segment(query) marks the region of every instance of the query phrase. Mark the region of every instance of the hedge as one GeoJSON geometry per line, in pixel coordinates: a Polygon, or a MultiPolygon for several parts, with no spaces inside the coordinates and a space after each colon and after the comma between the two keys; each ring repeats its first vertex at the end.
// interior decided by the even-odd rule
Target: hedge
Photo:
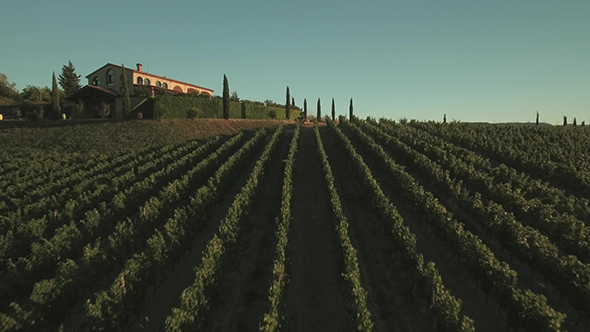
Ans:
{"type": "MultiPolygon", "coordinates": [[[[161,95],[154,98],[155,103],[154,112],[156,118],[187,118],[187,112],[197,118],[211,118],[222,117],[222,99],[218,98],[211,99],[187,95],[161,95]]],[[[285,109],[277,107],[268,107],[263,104],[249,101],[243,101],[246,105],[246,114],[248,119],[285,119],[285,109]]],[[[230,101],[230,118],[238,119],[241,118],[241,102],[230,101]]],[[[301,110],[293,110],[291,113],[291,119],[293,120],[300,116],[301,110]]]]}

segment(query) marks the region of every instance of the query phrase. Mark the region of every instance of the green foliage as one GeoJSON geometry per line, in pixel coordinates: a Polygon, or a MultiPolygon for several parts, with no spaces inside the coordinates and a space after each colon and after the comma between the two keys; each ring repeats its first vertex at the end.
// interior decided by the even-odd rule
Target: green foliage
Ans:
{"type": "Polygon", "coordinates": [[[291,104],[289,87],[287,85],[286,92],[286,108],[285,115],[286,113],[286,118],[288,121],[291,117],[290,116],[291,104]]]}
{"type": "Polygon", "coordinates": [[[123,64],[122,66],[122,73],[120,77],[122,94],[123,94],[123,118],[128,119],[130,115],[131,111],[131,105],[130,94],[129,83],[125,66],[123,64]]]}
{"type": "Polygon", "coordinates": [[[51,100],[51,96],[52,90],[47,87],[42,88],[37,86],[28,85],[22,90],[21,98],[25,101],[40,102],[44,101],[49,103],[51,100]]]}
{"type": "Polygon", "coordinates": [[[308,100],[304,99],[304,107],[303,116],[306,117],[308,116],[307,105],[307,101],[308,100]]]}
{"type": "Polygon", "coordinates": [[[349,301],[348,306],[352,311],[357,331],[372,331],[373,325],[370,312],[367,305],[367,291],[362,287],[360,271],[356,251],[353,245],[348,234],[348,222],[343,209],[336,187],[333,174],[322,141],[317,124],[316,122],[314,127],[316,142],[322,165],[326,186],[330,196],[331,208],[335,225],[335,229],[342,251],[342,255],[344,259],[344,271],[342,274],[348,286],[349,296],[349,301]]]}
{"type": "Polygon", "coordinates": [[[10,83],[7,76],[3,73],[0,73],[0,97],[3,97],[12,98],[16,97],[17,92],[16,87],[16,83],[10,83]]]}
{"type": "Polygon", "coordinates": [[[80,89],[80,75],[76,75],[75,68],[70,60],[67,65],[62,66],[62,72],[59,76],[59,83],[66,95],[66,96],[80,89]]]}
{"type": "Polygon", "coordinates": [[[193,119],[197,117],[198,117],[199,113],[201,113],[199,109],[195,108],[189,108],[186,112],[186,117],[189,119],[193,119]]]}
{"type": "Polygon", "coordinates": [[[332,121],[335,121],[335,105],[334,98],[332,98],[332,104],[331,111],[332,121]]]}
{"type": "Polygon", "coordinates": [[[60,97],[59,89],[55,74],[55,72],[53,72],[52,79],[52,100],[53,116],[56,120],[58,118],[61,112],[60,97]]]}
{"type": "Polygon", "coordinates": [[[275,258],[273,265],[273,271],[272,282],[269,291],[268,299],[270,308],[265,314],[260,325],[260,331],[270,332],[279,330],[281,317],[280,316],[280,311],[282,296],[288,281],[286,262],[286,252],[288,244],[288,236],[292,219],[292,210],[291,206],[293,193],[293,174],[295,169],[298,146],[301,129],[299,124],[295,130],[290,145],[285,167],[283,181],[281,205],[281,216],[277,220],[277,232],[276,230],[277,244],[275,258]]]}
{"type": "MultiPolygon", "coordinates": [[[[166,118],[186,118],[186,110],[193,108],[201,110],[196,117],[203,118],[216,118],[221,116],[222,112],[222,100],[213,98],[212,99],[186,95],[161,95],[155,97],[155,113],[165,109],[166,118]]],[[[276,119],[285,119],[285,109],[274,107],[268,107],[261,103],[244,100],[240,102],[230,102],[230,118],[242,118],[243,108],[244,106],[248,119],[273,119],[270,115],[274,115],[276,119]]],[[[299,115],[300,111],[292,111],[294,117],[299,115]]]]}
{"type": "Polygon", "coordinates": [[[231,91],[230,97],[230,101],[237,102],[241,101],[240,100],[239,96],[238,95],[237,91],[233,91],[232,93],[231,91]]]}
{"type": "Polygon", "coordinates": [[[230,100],[229,85],[228,80],[226,75],[224,73],[223,84],[223,114],[222,112],[224,120],[225,119],[229,119],[230,117],[230,100]]]}
{"type": "Polygon", "coordinates": [[[317,105],[317,112],[316,117],[318,122],[321,118],[321,107],[320,98],[318,98],[317,105]]]}
{"type": "Polygon", "coordinates": [[[246,108],[246,104],[247,103],[243,102],[241,104],[241,117],[242,119],[246,119],[247,117],[246,108]]]}
{"type": "Polygon", "coordinates": [[[349,121],[353,121],[354,114],[353,113],[353,100],[351,97],[350,101],[349,110],[349,121]]]}
{"type": "Polygon", "coordinates": [[[277,117],[277,112],[274,110],[270,110],[268,114],[269,118],[274,119],[278,118],[277,117]]]}
{"type": "Polygon", "coordinates": [[[110,105],[106,103],[103,101],[101,104],[100,108],[98,113],[101,118],[106,118],[110,116],[110,105]]]}

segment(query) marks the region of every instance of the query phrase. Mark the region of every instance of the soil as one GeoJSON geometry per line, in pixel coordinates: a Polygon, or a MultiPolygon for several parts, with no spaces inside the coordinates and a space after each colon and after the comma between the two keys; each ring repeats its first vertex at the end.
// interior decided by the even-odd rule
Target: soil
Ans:
{"type": "Polygon", "coordinates": [[[346,308],[341,265],[342,255],[338,252],[337,241],[331,214],[329,196],[325,187],[320,161],[316,148],[314,129],[306,126],[302,128],[293,192],[293,218],[287,255],[290,261],[289,280],[283,299],[284,313],[283,331],[351,331],[351,318],[346,308]]]}
{"type": "Polygon", "coordinates": [[[272,276],[272,271],[276,245],[276,219],[280,214],[281,200],[284,170],[284,161],[287,156],[293,132],[293,128],[285,128],[285,135],[263,180],[250,216],[241,222],[243,227],[237,243],[230,258],[224,268],[224,273],[216,288],[216,294],[215,303],[207,315],[200,329],[204,331],[257,331],[264,314],[268,308],[268,294],[272,276]]]}
{"type": "Polygon", "coordinates": [[[387,174],[378,165],[373,163],[373,158],[369,157],[355,144],[357,151],[363,158],[371,170],[373,175],[380,185],[383,191],[401,214],[405,225],[417,236],[417,249],[424,257],[425,262],[430,261],[434,262],[441,276],[444,285],[454,296],[462,301],[462,313],[474,320],[477,331],[498,331],[499,328],[506,329],[505,316],[503,312],[498,315],[499,304],[490,297],[486,300],[485,293],[477,289],[476,283],[465,273],[465,269],[461,266],[451,253],[446,250],[445,246],[434,234],[426,223],[421,221],[419,216],[412,210],[401,193],[391,186],[387,174]]]}
{"type": "Polygon", "coordinates": [[[420,305],[413,298],[409,291],[410,287],[410,278],[405,278],[406,272],[393,260],[394,254],[385,224],[379,221],[373,212],[370,204],[359,190],[360,186],[352,171],[344,154],[335,145],[334,139],[326,132],[322,137],[335,178],[336,185],[349,225],[349,235],[353,245],[357,250],[357,255],[361,272],[361,279],[363,286],[368,293],[368,303],[375,331],[426,331],[430,330],[429,320],[425,316],[420,305]]]}

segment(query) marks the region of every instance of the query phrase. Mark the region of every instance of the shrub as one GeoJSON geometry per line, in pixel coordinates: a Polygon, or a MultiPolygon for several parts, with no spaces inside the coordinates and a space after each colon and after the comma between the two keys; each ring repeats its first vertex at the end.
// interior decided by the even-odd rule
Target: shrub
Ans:
{"type": "Polygon", "coordinates": [[[160,119],[165,118],[169,111],[168,106],[164,104],[156,104],[156,106],[154,109],[154,119],[160,119]]]}
{"type": "Polygon", "coordinates": [[[197,117],[198,117],[199,113],[201,113],[201,111],[197,108],[189,108],[186,112],[186,117],[189,119],[193,119],[197,117]]]}
{"type": "Polygon", "coordinates": [[[110,105],[107,104],[103,101],[99,110],[99,116],[104,119],[105,118],[109,117],[110,113],[110,105]]]}
{"type": "Polygon", "coordinates": [[[268,115],[271,119],[275,119],[277,118],[277,114],[276,110],[270,110],[268,113],[268,115]]]}

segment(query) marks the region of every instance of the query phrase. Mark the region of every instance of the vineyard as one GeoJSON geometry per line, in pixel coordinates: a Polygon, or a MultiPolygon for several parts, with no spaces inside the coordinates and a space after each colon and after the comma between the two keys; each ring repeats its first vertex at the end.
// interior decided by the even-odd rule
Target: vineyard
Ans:
{"type": "MultiPolygon", "coordinates": [[[[491,331],[590,331],[590,131],[583,127],[539,127],[495,126],[374,119],[341,119],[336,123],[329,120],[316,124],[261,123],[258,129],[236,125],[229,131],[197,140],[187,126],[174,143],[164,139],[123,149],[108,149],[118,141],[102,124],[100,130],[112,143],[104,144],[103,153],[79,154],[73,142],[67,153],[23,148],[29,142],[40,142],[44,134],[60,135],[60,128],[32,128],[28,137],[19,141],[21,152],[6,151],[0,155],[0,331],[491,331]]],[[[0,133],[15,138],[24,132],[11,129],[0,133]]]]}

